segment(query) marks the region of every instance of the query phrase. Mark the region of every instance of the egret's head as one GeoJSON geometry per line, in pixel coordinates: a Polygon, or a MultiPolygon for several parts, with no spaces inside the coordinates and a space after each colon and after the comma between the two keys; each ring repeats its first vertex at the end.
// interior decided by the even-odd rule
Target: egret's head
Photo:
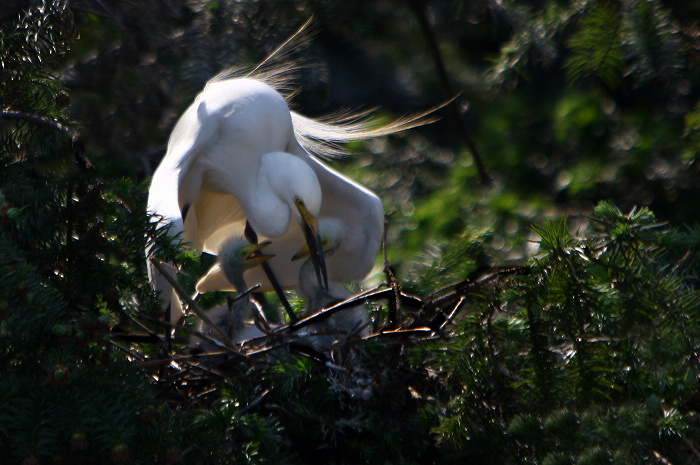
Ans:
{"type": "Polygon", "coordinates": [[[241,277],[243,272],[260,264],[274,257],[274,255],[264,255],[260,251],[272,243],[269,241],[265,241],[258,244],[251,244],[240,238],[235,238],[224,243],[220,249],[218,258],[222,269],[229,280],[233,282],[232,276],[241,277]]]}
{"type": "MultiPolygon", "coordinates": [[[[339,219],[324,217],[319,220],[318,235],[320,238],[321,248],[326,256],[330,256],[340,248],[344,234],[344,230],[339,219]]],[[[305,244],[292,258],[292,260],[296,260],[309,257],[310,253],[308,244],[305,244]]]]}
{"type": "Polygon", "coordinates": [[[315,215],[311,212],[302,198],[297,195],[294,199],[295,212],[300,224],[302,225],[302,228],[306,227],[310,227],[314,234],[316,234],[319,226],[319,222],[317,216],[317,212],[315,215]]]}
{"type": "Polygon", "coordinates": [[[256,244],[251,244],[243,238],[235,236],[226,240],[221,246],[218,251],[217,263],[197,282],[196,289],[198,293],[223,290],[234,290],[241,292],[247,289],[243,276],[246,270],[253,268],[274,257],[274,255],[265,255],[260,252],[272,242],[267,241],[256,244]]]}
{"type": "MultiPolygon", "coordinates": [[[[293,212],[296,218],[300,223],[313,221],[317,226],[318,223],[317,218],[320,213],[322,197],[321,189],[315,174],[311,171],[312,177],[305,175],[301,175],[297,174],[293,183],[288,184],[289,193],[294,205],[293,212]]],[[[305,163],[301,162],[308,170],[312,169],[305,163]]],[[[306,172],[306,169],[302,169],[298,173],[306,172]]]]}
{"type": "Polygon", "coordinates": [[[317,223],[315,219],[320,213],[322,197],[320,184],[313,170],[306,162],[295,156],[284,152],[271,152],[265,154],[261,157],[255,201],[254,205],[248,206],[247,217],[253,228],[257,233],[269,237],[278,237],[287,232],[293,216],[298,224],[308,223],[315,228],[317,223]]]}

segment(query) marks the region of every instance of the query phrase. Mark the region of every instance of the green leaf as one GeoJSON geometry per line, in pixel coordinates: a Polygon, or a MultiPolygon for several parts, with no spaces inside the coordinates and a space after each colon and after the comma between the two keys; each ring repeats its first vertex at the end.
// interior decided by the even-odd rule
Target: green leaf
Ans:
{"type": "Polygon", "coordinates": [[[568,80],[573,83],[586,77],[597,76],[610,88],[615,88],[619,85],[624,65],[624,55],[620,40],[620,30],[622,18],[612,2],[599,2],[581,21],[578,28],[569,39],[567,46],[571,54],[566,60],[565,65],[568,80]]]}

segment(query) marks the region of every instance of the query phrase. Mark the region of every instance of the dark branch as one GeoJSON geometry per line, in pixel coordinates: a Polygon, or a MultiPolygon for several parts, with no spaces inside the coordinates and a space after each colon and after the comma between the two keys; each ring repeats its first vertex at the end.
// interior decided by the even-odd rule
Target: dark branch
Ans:
{"type": "Polygon", "coordinates": [[[95,168],[91,161],[86,157],[83,145],[78,133],[74,130],[58,122],[41,116],[15,111],[0,111],[0,119],[13,120],[21,120],[29,122],[36,125],[40,125],[51,128],[64,134],[71,138],[71,146],[75,156],[76,160],[82,169],[90,172],[94,172],[95,168]]]}
{"type": "Polygon", "coordinates": [[[431,52],[442,88],[446,97],[450,100],[447,105],[448,111],[456,126],[462,139],[465,141],[471,152],[482,184],[487,185],[491,183],[492,179],[485,166],[482,155],[478,149],[474,140],[462,116],[451,81],[447,72],[445,63],[427,14],[425,0],[408,0],[409,6],[413,12],[423,32],[431,52]]]}

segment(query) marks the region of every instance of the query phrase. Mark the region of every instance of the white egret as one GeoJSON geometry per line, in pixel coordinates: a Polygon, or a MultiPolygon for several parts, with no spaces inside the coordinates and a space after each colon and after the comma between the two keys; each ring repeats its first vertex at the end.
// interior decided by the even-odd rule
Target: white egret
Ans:
{"type": "MultiPolygon", "coordinates": [[[[206,283],[215,283],[217,288],[223,290],[235,290],[240,294],[232,304],[231,310],[228,306],[217,307],[206,312],[208,317],[218,326],[222,329],[227,328],[228,337],[234,342],[238,342],[262,335],[261,331],[252,324],[244,321],[250,314],[251,303],[247,295],[241,295],[248,289],[242,275],[247,270],[255,267],[274,257],[270,255],[264,255],[260,253],[263,248],[269,246],[270,242],[265,242],[258,244],[251,244],[239,237],[233,237],[223,243],[219,251],[217,264],[197,284],[198,291],[205,292],[206,283]]],[[[210,336],[210,330],[200,321],[196,329],[210,336]]]]}
{"type": "MultiPolygon", "coordinates": [[[[330,282],[327,290],[320,286],[315,278],[311,260],[307,259],[302,265],[299,275],[299,292],[307,303],[306,317],[314,314],[354,295],[339,283],[330,282]]],[[[348,333],[356,329],[360,334],[367,334],[369,321],[369,316],[364,304],[358,304],[338,311],[321,322],[308,326],[313,331],[323,331],[328,330],[340,333],[348,333]]],[[[334,218],[320,218],[319,225],[319,234],[325,255],[330,259],[340,248],[346,236],[342,222],[334,218]]],[[[327,348],[334,341],[333,337],[314,338],[315,344],[327,348]]],[[[309,256],[309,251],[307,247],[303,247],[293,258],[297,259],[309,256]]]]}
{"type": "MultiPolygon", "coordinates": [[[[170,225],[169,234],[173,236],[181,233],[184,240],[200,251],[216,253],[223,241],[232,236],[242,236],[248,224],[261,240],[274,239],[269,251],[277,257],[267,262],[283,288],[296,287],[301,263],[290,261],[293,255],[308,239],[318,216],[334,216],[343,225],[344,239],[338,250],[326,264],[328,281],[361,281],[370,271],[378,254],[383,230],[383,208],[380,199],[370,191],[325,165],[316,156],[334,157],[338,151],[334,144],[390,134],[426,123],[425,114],[398,120],[380,128],[370,129],[361,115],[352,115],[332,121],[316,121],[290,111],[287,102],[280,92],[289,87],[291,66],[271,67],[270,62],[286,55],[285,46],[292,48],[294,41],[290,40],[251,73],[238,77],[230,70],[213,78],[181,117],[172,132],[166,154],[154,174],[149,191],[148,209],[163,226],[170,225]],[[301,227],[291,225],[293,215],[301,227]]],[[[166,303],[171,305],[171,321],[177,321],[182,313],[180,303],[165,280],[154,269],[149,269],[149,278],[166,303]]],[[[272,284],[260,266],[245,272],[246,281],[261,284],[261,290],[269,290],[272,284]]]]}

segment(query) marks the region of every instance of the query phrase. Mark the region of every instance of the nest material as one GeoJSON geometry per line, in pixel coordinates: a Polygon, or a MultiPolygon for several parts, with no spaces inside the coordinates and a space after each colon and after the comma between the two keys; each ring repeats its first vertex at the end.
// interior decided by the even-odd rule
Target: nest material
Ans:
{"type": "MultiPolygon", "coordinates": [[[[256,377],[263,378],[272,364],[298,357],[308,358],[328,370],[328,377],[334,389],[362,402],[373,402],[387,388],[390,393],[388,397],[395,397],[395,390],[390,387],[400,374],[387,372],[387,367],[401,364],[377,364],[364,348],[371,341],[391,348],[390,352],[398,358],[407,348],[426,340],[445,337],[450,327],[467,309],[471,294],[498,283],[507,277],[527,272],[526,268],[509,268],[491,272],[476,280],[464,280],[438,290],[424,299],[404,293],[399,287],[391,270],[386,268],[389,284],[382,284],[375,289],[360,293],[295,322],[271,328],[264,323],[257,325],[263,335],[235,344],[221,332],[204,333],[149,318],[144,318],[165,328],[165,334],[138,334],[113,332],[113,341],[158,342],[164,347],[158,357],[148,357],[130,348],[119,346],[155,380],[166,388],[172,401],[189,406],[206,407],[216,399],[216,390],[223,380],[244,377],[249,381],[256,377]],[[383,325],[377,321],[371,329],[357,327],[345,332],[329,329],[308,332],[309,328],[320,327],[322,322],[337,313],[362,303],[387,301],[387,320],[383,325]],[[173,329],[189,333],[209,343],[210,350],[179,348],[171,343],[170,336],[173,329]],[[322,337],[332,340],[331,344],[314,344],[313,339],[322,337]]],[[[183,292],[183,297],[191,311],[200,317],[205,313],[183,292]]],[[[415,397],[423,395],[414,383],[404,391],[415,397]]]]}

